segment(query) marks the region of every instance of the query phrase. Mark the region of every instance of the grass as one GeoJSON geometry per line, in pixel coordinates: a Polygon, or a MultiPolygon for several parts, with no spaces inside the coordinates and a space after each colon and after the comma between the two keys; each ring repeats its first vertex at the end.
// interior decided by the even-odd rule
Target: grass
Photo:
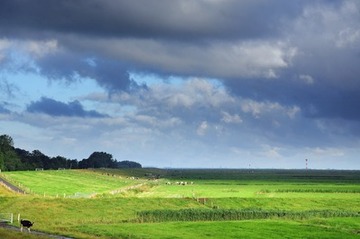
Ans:
{"type": "Polygon", "coordinates": [[[103,193],[130,185],[137,183],[136,182],[115,175],[85,170],[50,170],[48,171],[33,171],[11,172],[5,173],[6,177],[17,185],[34,194],[52,196],[62,196],[91,195],[97,193],[103,193]]]}
{"type": "Polygon", "coordinates": [[[3,196],[9,196],[16,195],[11,191],[9,190],[5,187],[0,184],[0,195],[3,196]]]}
{"type": "Polygon", "coordinates": [[[301,193],[307,193],[306,198],[349,198],[358,197],[360,194],[360,189],[359,184],[352,183],[347,185],[336,185],[330,182],[306,184],[282,181],[264,181],[244,180],[240,181],[232,180],[196,180],[193,185],[185,185],[187,186],[177,185],[173,181],[171,185],[167,185],[164,183],[159,185],[146,192],[142,195],[137,195],[140,197],[209,197],[214,198],[229,197],[254,198],[278,197],[282,198],[301,197],[301,193]],[[347,194],[349,195],[339,195],[339,193],[347,194]],[[324,192],[320,192],[320,190],[324,190],[328,190],[324,192]]]}
{"type": "Polygon", "coordinates": [[[129,223],[120,225],[100,225],[95,228],[90,226],[81,226],[77,228],[87,234],[94,234],[99,237],[114,238],[149,239],[155,238],[162,239],[177,238],[182,239],[205,238],[221,239],[222,238],[243,238],[264,239],[262,238],[277,239],[289,238],[296,239],[331,239],[346,238],[351,239],[359,238],[354,227],[344,230],[334,225],[326,224],[320,225],[310,224],[306,221],[270,220],[251,220],[253,221],[209,222],[181,222],[141,224],[133,224],[129,223]]]}
{"type": "Polygon", "coordinates": [[[7,239],[19,239],[23,238],[30,239],[45,239],[50,238],[46,236],[36,235],[29,233],[25,232],[21,233],[20,231],[8,230],[0,227],[0,238],[7,239]]]}
{"type": "MultiPolygon", "coordinates": [[[[171,215],[186,210],[211,212],[215,207],[217,211],[230,212],[252,209],[262,212],[280,212],[285,211],[290,214],[307,213],[313,211],[360,212],[360,171],[310,171],[288,170],[260,170],[252,172],[245,170],[175,170],[147,169],[115,170],[101,169],[103,170],[83,170],[8,172],[2,173],[7,178],[32,192],[30,195],[21,195],[12,193],[0,186],[0,212],[20,213],[22,218],[27,218],[36,221],[34,229],[77,238],[193,238],[201,237],[208,238],[358,238],[359,224],[359,217],[342,218],[340,214],[331,216],[331,218],[320,214],[309,217],[304,217],[257,219],[239,221],[189,222],[133,223],[141,212],[169,211],[171,215]],[[77,192],[93,194],[92,198],[61,197],[62,194],[73,195],[77,192]],[[178,181],[186,181],[195,183],[183,186],[174,184],[178,181]],[[161,175],[162,180],[146,180],[155,176],[161,175]],[[206,203],[197,202],[196,198],[206,198],[206,203]],[[140,177],[137,181],[128,177],[140,177]],[[171,186],[165,183],[172,182],[171,186]],[[110,193],[117,190],[116,194],[110,193]]],[[[4,234],[4,230],[0,228],[0,238],[14,238],[4,234]]]]}

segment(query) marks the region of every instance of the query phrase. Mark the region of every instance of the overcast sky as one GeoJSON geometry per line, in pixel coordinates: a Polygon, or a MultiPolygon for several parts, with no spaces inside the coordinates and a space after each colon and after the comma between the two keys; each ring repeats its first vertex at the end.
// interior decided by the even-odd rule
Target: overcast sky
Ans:
{"type": "Polygon", "coordinates": [[[305,159],[309,159],[309,168],[360,169],[360,0],[130,0],[31,0],[1,0],[0,5],[0,134],[9,134],[14,140],[15,146],[30,151],[37,149],[50,156],[62,155],[68,158],[82,160],[95,151],[103,151],[112,154],[116,160],[134,160],[145,166],[165,167],[280,168],[305,168],[305,159]]]}

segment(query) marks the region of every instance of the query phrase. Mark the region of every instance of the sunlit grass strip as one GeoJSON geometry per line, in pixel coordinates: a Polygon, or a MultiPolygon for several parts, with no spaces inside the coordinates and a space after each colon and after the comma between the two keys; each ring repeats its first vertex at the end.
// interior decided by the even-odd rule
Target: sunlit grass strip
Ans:
{"type": "Polygon", "coordinates": [[[360,189],[278,189],[273,192],[280,193],[360,193],[360,189]]]}
{"type": "Polygon", "coordinates": [[[299,189],[278,189],[274,190],[264,189],[260,190],[259,193],[270,193],[274,192],[275,193],[352,193],[357,194],[355,193],[360,193],[360,189],[307,189],[301,188],[299,189]]]}
{"type": "Polygon", "coordinates": [[[359,217],[360,215],[358,212],[346,211],[316,210],[318,211],[291,211],[273,210],[251,209],[243,209],[239,210],[233,209],[182,209],[180,210],[154,210],[138,212],[136,222],[145,223],[152,223],[172,221],[231,221],[240,220],[263,219],[284,218],[293,220],[297,219],[320,218],[343,217],[359,217]]]}

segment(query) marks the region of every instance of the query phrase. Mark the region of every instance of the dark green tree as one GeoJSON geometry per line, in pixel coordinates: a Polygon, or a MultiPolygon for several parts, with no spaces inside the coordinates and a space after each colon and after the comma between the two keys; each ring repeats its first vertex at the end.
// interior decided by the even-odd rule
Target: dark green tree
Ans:
{"type": "Polygon", "coordinates": [[[1,135],[0,138],[0,168],[1,170],[10,171],[17,170],[21,168],[21,162],[15,151],[14,147],[12,146],[14,145],[13,140],[10,136],[6,135],[1,135]]]}
{"type": "Polygon", "coordinates": [[[116,166],[116,162],[111,154],[104,152],[93,152],[87,159],[83,159],[83,160],[79,162],[79,167],[82,168],[115,168],[116,166]]]}
{"type": "Polygon", "coordinates": [[[40,150],[33,150],[31,154],[31,162],[36,168],[40,168],[49,169],[51,168],[50,161],[50,157],[49,157],[41,152],[40,150]]]}
{"type": "Polygon", "coordinates": [[[120,168],[142,168],[142,165],[139,163],[131,161],[119,161],[121,162],[117,162],[117,167],[120,168]]]}

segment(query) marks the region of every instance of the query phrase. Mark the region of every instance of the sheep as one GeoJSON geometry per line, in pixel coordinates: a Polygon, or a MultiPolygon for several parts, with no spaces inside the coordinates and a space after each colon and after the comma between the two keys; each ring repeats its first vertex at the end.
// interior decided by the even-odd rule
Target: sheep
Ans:
{"type": "Polygon", "coordinates": [[[30,220],[25,220],[21,219],[20,222],[21,225],[20,230],[22,232],[24,227],[25,227],[29,230],[27,231],[30,232],[30,227],[32,227],[34,223],[35,222],[28,221],[30,220]]]}

